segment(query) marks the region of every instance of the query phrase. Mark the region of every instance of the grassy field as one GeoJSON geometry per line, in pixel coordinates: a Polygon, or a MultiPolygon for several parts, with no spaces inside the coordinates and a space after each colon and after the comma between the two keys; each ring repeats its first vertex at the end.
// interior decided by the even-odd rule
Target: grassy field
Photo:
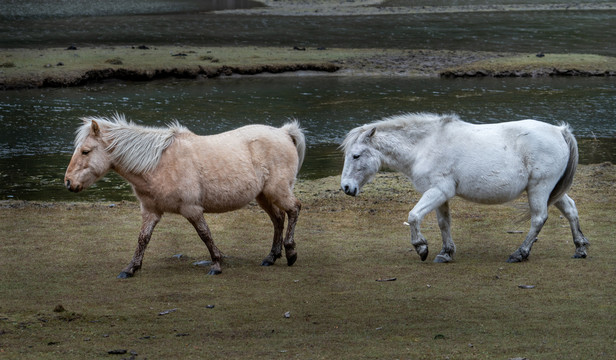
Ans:
{"type": "Polygon", "coordinates": [[[224,47],[158,46],[145,49],[129,46],[119,47],[87,47],[71,50],[58,48],[38,49],[0,49],[0,90],[28,88],[76,86],[107,79],[117,79],[142,81],[170,77],[186,78],[213,77],[236,74],[246,75],[310,70],[319,71],[324,74],[334,72],[341,75],[430,76],[501,76],[581,75],[603,76],[616,74],[616,58],[612,57],[584,54],[548,54],[542,57],[531,54],[498,53],[473,51],[374,49],[304,49],[261,47],[224,47]]]}
{"type": "Polygon", "coordinates": [[[591,243],[587,260],[571,260],[574,250],[567,222],[554,208],[527,262],[511,265],[504,261],[520,244],[529,225],[516,223],[521,203],[488,207],[457,200],[452,202],[453,234],[458,250],[453,264],[437,264],[430,262],[440,249],[440,234],[433,213],[424,220],[423,229],[432,249],[427,261],[422,263],[409,244],[408,229],[402,223],[419,196],[399,174],[383,173],[357,198],[346,197],[338,189],[339,177],[297,182],[296,193],[304,204],[296,232],[298,263],[288,268],[284,259],[271,268],[258,266],[269,251],[272,231],[268,218],[256,205],[231,213],[206,216],[218,246],[226,255],[221,276],[206,276],[208,268],[192,265],[208,253],[185,218],[168,214],[155,231],[142,268],[133,279],[120,280],[115,277],[129,261],[135,248],[140,219],[137,203],[40,203],[0,202],[0,292],[0,359],[168,358],[195,359],[199,358],[400,359],[608,359],[616,352],[616,322],[614,240],[616,232],[616,169],[611,164],[580,166],[571,195],[577,201],[582,228],[591,243]],[[522,289],[518,285],[534,285],[533,289],[522,289]]]}

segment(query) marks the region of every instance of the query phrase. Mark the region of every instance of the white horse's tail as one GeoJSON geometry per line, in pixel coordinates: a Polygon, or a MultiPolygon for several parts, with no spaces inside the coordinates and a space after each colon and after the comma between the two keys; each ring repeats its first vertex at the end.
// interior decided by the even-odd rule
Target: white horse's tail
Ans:
{"type": "Polygon", "coordinates": [[[297,120],[293,120],[293,121],[285,124],[281,129],[287,132],[291,138],[296,147],[299,159],[298,166],[296,174],[298,174],[302,166],[304,160],[306,147],[305,138],[303,131],[300,126],[299,122],[297,120]]]}
{"type": "Polygon", "coordinates": [[[568,124],[563,124],[561,127],[561,131],[564,139],[569,147],[569,159],[565,171],[556,185],[550,194],[548,201],[548,205],[551,205],[562,197],[570,188],[572,184],[575,172],[576,172],[579,157],[577,143],[568,124]]]}

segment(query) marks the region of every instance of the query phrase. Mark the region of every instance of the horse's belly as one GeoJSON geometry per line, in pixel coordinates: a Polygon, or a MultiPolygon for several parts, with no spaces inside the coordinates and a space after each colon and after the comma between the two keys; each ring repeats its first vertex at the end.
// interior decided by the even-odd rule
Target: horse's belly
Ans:
{"type": "Polygon", "coordinates": [[[240,209],[248,205],[251,201],[255,199],[256,195],[254,196],[246,194],[242,194],[244,195],[229,197],[222,197],[210,198],[206,197],[202,203],[203,211],[206,213],[220,213],[232,211],[240,209]]]}
{"type": "Polygon", "coordinates": [[[499,204],[511,201],[517,199],[526,188],[527,184],[527,177],[523,175],[514,176],[513,174],[501,174],[498,176],[481,176],[464,181],[460,181],[456,190],[456,195],[473,202],[488,204],[499,204]]]}

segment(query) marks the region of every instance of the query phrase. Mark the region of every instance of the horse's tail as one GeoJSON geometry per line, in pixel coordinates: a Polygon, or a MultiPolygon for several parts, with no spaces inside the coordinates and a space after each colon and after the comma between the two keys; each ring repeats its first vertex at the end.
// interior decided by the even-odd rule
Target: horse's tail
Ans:
{"type": "Polygon", "coordinates": [[[577,142],[568,124],[564,124],[560,127],[562,135],[569,148],[569,159],[565,171],[550,194],[548,201],[548,205],[551,205],[562,197],[570,188],[572,184],[575,172],[576,172],[579,156],[578,151],[577,142]]]}
{"type": "Polygon", "coordinates": [[[303,131],[300,126],[299,122],[297,120],[293,120],[293,121],[285,124],[281,129],[286,132],[291,138],[296,147],[297,152],[299,161],[296,174],[298,174],[302,166],[304,160],[306,147],[305,138],[303,131]]]}

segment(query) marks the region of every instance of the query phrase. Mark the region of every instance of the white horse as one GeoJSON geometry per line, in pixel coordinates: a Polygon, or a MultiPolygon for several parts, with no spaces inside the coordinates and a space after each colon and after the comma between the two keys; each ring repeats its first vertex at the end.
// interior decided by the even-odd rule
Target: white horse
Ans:
{"type": "Polygon", "coordinates": [[[286,212],[288,223],[284,244],[288,266],[293,265],[297,258],[294,239],[294,231],[301,205],[293,194],[295,179],[304,159],[305,149],[305,138],[297,122],[292,122],[278,128],[261,125],[251,125],[217,135],[199,136],[176,123],[166,128],[154,128],[139,126],[125,120],[124,116],[116,114],[113,118],[86,117],[77,132],[74,153],[67,169],[64,181],[68,190],[79,193],[112,169],[129,182],[141,203],[142,225],[137,248],[131,261],[117,278],[132,277],[141,267],[144,253],[155,227],[165,212],[182,214],[192,224],[210,252],[212,263],[209,274],[214,275],[221,273],[222,254],[215,245],[203,216],[203,212],[218,213],[239,209],[255,199],[270,217],[274,227],[274,237],[271,251],[261,264],[265,266],[272,265],[281,255],[285,217],[286,212]]]}
{"type": "Polygon", "coordinates": [[[537,236],[548,217],[548,206],[554,204],[569,221],[576,250],[574,258],[583,258],[587,256],[586,247],[590,245],[580,230],[578,214],[574,201],[566,194],[572,183],[578,160],[577,143],[568,125],[556,126],[533,120],[526,120],[496,124],[476,125],[464,122],[455,115],[441,115],[421,113],[396,116],[350,130],[342,145],[345,153],[345,159],[340,186],[347,195],[356,196],[364,185],[372,178],[383,164],[405,174],[423,195],[407,216],[411,234],[411,241],[423,262],[428,254],[428,245],[420,230],[420,223],[425,215],[435,209],[444,246],[434,262],[448,262],[453,260],[455,246],[450,233],[450,215],[448,201],[456,195],[476,203],[499,204],[514,200],[526,190],[530,207],[531,227],[522,245],[509,257],[508,262],[526,261],[537,236]]]}

